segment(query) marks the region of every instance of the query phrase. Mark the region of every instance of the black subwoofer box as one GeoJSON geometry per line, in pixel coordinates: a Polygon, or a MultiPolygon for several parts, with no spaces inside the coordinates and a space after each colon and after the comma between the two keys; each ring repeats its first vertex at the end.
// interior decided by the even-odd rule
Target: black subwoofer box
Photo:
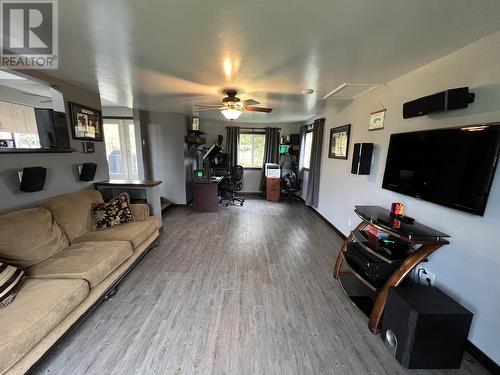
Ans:
{"type": "Polygon", "coordinates": [[[437,288],[420,286],[404,288],[398,287],[390,289],[384,312],[383,321],[382,336],[389,349],[401,365],[410,369],[456,369],[460,368],[466,341],[469,331],[473,314],[437,288]]]}

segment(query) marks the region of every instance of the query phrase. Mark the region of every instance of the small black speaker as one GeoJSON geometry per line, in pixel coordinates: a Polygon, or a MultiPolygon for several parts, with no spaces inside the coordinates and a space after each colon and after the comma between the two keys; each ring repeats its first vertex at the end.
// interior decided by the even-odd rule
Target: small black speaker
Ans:
{"type": "Polygon", "coordinates": [[[46,168],[42,167],[27,167],[23,169],[22,174],[20,186],[20,190],[26,192],[35,192],[43,190],[46,178],[46,168]]]}
{"type": "Polygon", "coordinates": [[[373,143],[354,143],[354,148],[352,166],[351,173],[358,175],[369,175],[370,173],[372,157],[374,145],[373,143]]]}
{"type": "Polygon", "coordinates": [[[79,177],[80,181],[93,181],[95,177],[97,167],[97,163],[83,163],[81,167],[80,175],[79,177]]]}
{"type": "Polygon", "coordinates": [[[402,366],[411,369],[456,369],[460,368],[466,341],[469,331],[473,314],[437,288],[421,286],[404,288],[390,288],[383,318],[382,336],[388,348],[402,366]]]}
{"type": "Polygon", "coordinates": [[[426,115],[434,112],[452,110],[466,108],[468,104],[474,102],[475,94],[473,93],[469,93],[469,87],[460,87],[462,88],[451,89],[417,99],[403,104],[403,119],[411,118],[426,115]]]}

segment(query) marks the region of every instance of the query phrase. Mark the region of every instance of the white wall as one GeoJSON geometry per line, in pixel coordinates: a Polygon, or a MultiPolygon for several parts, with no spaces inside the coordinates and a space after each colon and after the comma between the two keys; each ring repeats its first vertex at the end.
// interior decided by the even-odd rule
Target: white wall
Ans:
{"type": "MultiPolygon", "coordinates": [[[[289,135],[295,133],[299,133],[301,123],[286,123],[268,124],[228,122],[229,121],[220,121],[206,120],[200,119],[200,129],[206,133],[207,144],[211,146],[219,134],[223,135],[226,139],[226,126],[238,126],[242,128],[256,128],[277,127],[281,128],[280,135],[289,135]]],[[[244,192],[259,192],[261,173],[261,169],[245,169],[244,174],[242,190],[244,192]]]]}
{"type": "Polygon", "coordinates": [[[82,141],[73,140],[69,126],[69,120],[67,102],[71,101],[97,109],[101,108],[99,93],[93,92],[47,75],[39,71],[28,70],[23,73],[44,81],[51,85],[57,86],[57,90],[61,92],[64,96],[71,146],[77,151],[72,153],[12,154],[0,154],[0,212],[4,212],[32,206],[51,197],[88,188],[93,188],[93,182],[82,182],[78,180],[77,166],[85,162],[93,162],[98,165],[96,173],[95,180],[103,180],[109,178],[105,148],[104,142],[95,142],[95,153],[87,154],[82,152],[82,141]],[[19,182],[16,170],[31,166],[41,166],[47,168],[47,175],[44,189],[39,192],[27,193],[19,191],[19,182]]]}
{"type": "Polygon", "coordinates": [[[187,119],[185,115],[177,113],[148,112],[147,121],[147,136],[149,140],[149,157],[151,176],[152,179],[162,181],[161,190],[161,196],[166,198],[176,204],[186,204],[186,176],[184,146],[184,138],[186,134],[187,124],[187,119]]]}
{"type": "Polygon", "coordinates": [[[406,213],[421,222],[451,235],[451,243],[432,255],[427,266],[436,275],[436,285],[473,312],[474,316],[469,339],[496,362],[500,363],[500,277],[500,242],[498,238],[500,227],[500,172],[497,168],[484,218],[401,195],[381,188],[390,134],[417,130],[448,127],[500,120],[500,31],[445,57],[401,77],[349,103],[330,101],[326,111],[320,116],[326,118],[318,211],[346,235],[360,222],[353,210],[355,204],[380,205],[388,208],[391,202],[398,201],[405,203],[406,213]],[[404,102],[446,89],[468,85],[476,95],[476,101],[467,109],[406,120],[402,119],[402,106],[404,102]],[[328,158],[328,140],[330,128],[343,125],[352,123],[349,157],[347,161],[328,158]],[[352,145],[356,142],[375,142],[374,158],[370,176],[351,176],[352,145]],[[370,113],[378,109],[380,103],[387,108],[385,129],[368,132],[368,122],[370,113]]]}
{"type": "Polygon", "coordinates": [[[102,108],[103,116],[106,117],[128,117],[132,118],[133,116],[133,109],[127,107],[113,106],[103,106],[102,108]]]}

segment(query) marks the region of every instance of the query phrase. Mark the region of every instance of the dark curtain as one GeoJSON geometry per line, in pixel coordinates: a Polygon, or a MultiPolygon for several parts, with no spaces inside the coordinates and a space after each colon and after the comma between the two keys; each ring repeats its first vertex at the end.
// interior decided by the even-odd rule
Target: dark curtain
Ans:
{"type": "Polygon", "coordinates": [[[300,142],[299,153],[298,174],[298,178],[303,181],[304,163],[304,159],[305,143],[305,139],[307,128],[306,124],[300,127],[300,142]]]}
{"type": "Polygon", "coordinates": [[[321,118],[314,121],[313,128],[313,134],[311,152],[308,180],[307,193],[305,201],[305,204],[309,206],[317,207],[318,203],[319,189],[320,182],[321,162],[323,138],[323,135],[325,119],[321,118]]]}
{"type": "Polygon", "coordinates": [[[226,142],[226,151],[228,159],[228,167],[230,171],[234,165],[238,165],[238,159],[239,141],[240,127],[227,127],[226,142]]]}
{"type": "Polygon", "coordinates": [[[269,127],[265,129],[265,140],[264,161],[262,169],[260,187],[260,191],[264,191],[265,187],[265,163],[279,163],[279,149],[280,137],[279,128],[269,128],[269,127]]]}

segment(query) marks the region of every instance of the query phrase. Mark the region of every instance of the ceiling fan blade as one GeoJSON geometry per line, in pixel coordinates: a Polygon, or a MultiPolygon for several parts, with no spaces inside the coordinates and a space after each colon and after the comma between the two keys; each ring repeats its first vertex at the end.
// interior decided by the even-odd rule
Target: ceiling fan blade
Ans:
{"type": "Polygon", "coordinates": [[[247,111],[261,112],[265,113],[269,113],[273,110],[272,108],[256,107],[244,107],[244,110],[247,111]]]}
{"type": "Polygon", "coordinates": [[[247,99],[242,102],[242,104],[245,108],[247,106],[251,106],[255,105],[260,104],[258,101],[251,99],[247,99]]]}
{"type": "Polygon", "coordinates": [[[219,104],[215,105],[205,104],[207,105],[203,104],[195,104],[195,107],[202,108],[202,107],[205,108],[219,108],[223,105],[219,104]]]}
{"type": "Polygon", "coordinates": [[[220,110],[224,108],[225,107],[220,107],[214,108],[207,108],[199,109],[195,109],[195,112],[200,112],[211,111],[220,110]]]}

